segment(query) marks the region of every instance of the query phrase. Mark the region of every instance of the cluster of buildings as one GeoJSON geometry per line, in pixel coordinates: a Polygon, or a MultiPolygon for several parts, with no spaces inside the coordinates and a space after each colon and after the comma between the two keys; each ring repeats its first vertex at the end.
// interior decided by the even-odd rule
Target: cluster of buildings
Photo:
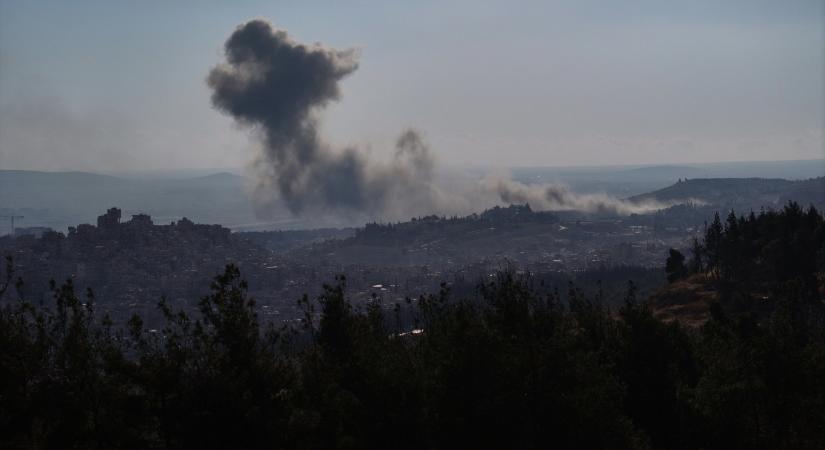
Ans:
{"type": "Polygon", "coordinates": [[[229,263],[238,265],[263,316],[276,321],[293,321],[304,315],[297,301],[306,293],[311,299],[321,293],[323,284],[333,282],[336,275],[346,274],[348,292],[356,302],[381,296],[388,308],[422,294],[438,292],[442,282],[470,285],[509,262],[533,273],[573,272],[619,265],[661,267],[669,247],[684,247],[689,238],[682,229],[672,233],[622,220],[567,221],[536,215],[524,208],[496,210],[494,215],[464,219],[425,218],[390,227],[373,225],[348,238],[319,242],[309,234],[305,244],[287,250],[266,247],[266,233],[233,233],[223,226],[197,224],[185,218],[165,225],[155,224],[148,214],[135,214],[125,221],[119,208],[111,208],[97,219],[96,225],[86,224],[70,227],[66,235],[48,229],[23,231],[17,238],[0,238],[0,255],[12,255],[18,275],[25,281],[23,294],[34,300],[49,300],[49,279],[59,282],[71,278],[81,292],[91,287],[99,307],[117,320],[126,321],[135,312],[149,320],[158,319],[157,302],[164,296],[174,309],[195,310],[200,297],[208,293],[211,280],[229,263]]]}

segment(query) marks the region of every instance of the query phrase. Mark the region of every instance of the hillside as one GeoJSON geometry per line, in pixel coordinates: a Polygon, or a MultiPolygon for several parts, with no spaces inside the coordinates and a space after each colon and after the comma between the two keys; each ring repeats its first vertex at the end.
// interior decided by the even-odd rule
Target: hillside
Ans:
{"type": "MultiPolygon", "coordinates": [[[[536,270],[574,270],[626,264],[648,267],[659,267],[668,247],[684,245],[685,231],[655,233],[652,227],[636,226],[620,218],[584,220],[563,218],[553,213],[532,211],[528,205],[511,205],[507,207],[495,207],[484,212],[463,217],[448,217],[426,216],[406,222],[384,224],[372,223],[356,230],[354,236],[346,239],[335,239],[291,250],[290,257],[300,261],[321,261],[336,265],[374,265],[386,267],[403,267],[426,266],[436,270],[449,271],[475,264],[502,264],[508,261],[528,266],[536,270]]],[[[275,232],[261,233],[258,240],[275,232]]]]}
{"type": "Polygon", "coordinates": [[[820,208],[825,204],[825,176],[806,180],[795,181],[782,179],[750,178],[704,178],[682,180],[668,187],[645,194],[630,197],[629,200],[637,202],[652,201],[666,202],[687,199],[695,199],[700,203],[725,209],[731,208],[742,211],[757,210],[763,208],[774,209],[782,206],[792,200],[804,205],[812,204],[820,208]]]}
{"type": "MultiPolygon", "coordinates": [[[[227,229],[184,222],[158,227],[138,221],[80,228],[64,239],[53,234],[40,253],[47,263],[60,245],[77,246],[107,267],[117,246],[131,238],[159,244],[149,256],[154,281],[135,286],[123,306],[141,306],[124,327],[113,324],[103,296],[81,296],[83,281],[73,277],[40,300],[24,290],[8,290],[0,284],[0,340],[5,419],[1,448],[36,448],[39,442],[56,442],[54,448],[419,448],[620,448],[624,449],[745,448],[811,449],[823,447],[825,317],[821,289],[810,289],[825,240],[825,218],[791,205],[781,212],[728,220],[706,235],[702,263],[666,288],[672,293],[650,307],[637,285],[622,279],[623,294],[599,277],[593,295],[571,282],[565,296],[539,278],[507,267],[468,280],[476,288],[460,290],[461,278],[434,274],[441,283],[419,297],[400,297],[377,282],[361,300],[352,294],[359,283],[369,285],[376,269],[344,272],[316,293],[265,304],[253,288],[294,263],[228,264],[202,295],[159,296],[147,290],[166,278],[171,288],[190,285],[196,291],[209,280],[171,278],[183,268],[190,274],[199,248],[207,248],[216,265],[224,262],[234,237],[227,229]],[[185,239],[194,252],[181,258],[173,246],[185,239]],[[605,300],[611,291],[621,296],[621,306],[612,309],[605,300]],[[284,320],[287,305],[294,320],[284,320]]],[[[497,209],[453,223],[536,223],[524,206],[497,209]]],[[[369,241],[397,226],[374,226],[355,237],[369,241]]],[[[430,216],[404,226],[450,225],[430,216]]],[[[114,256],[131,275],[132,252],[114,256]]],[[[309,266],[305,278],[321,284],[317,266],[309,266]]],[[[393,290],[406,282],[383,274],[393,290]]],[[[87,274],[105,273],[105,269],[82,267],[87,274]]],[[[14,280],[0,270],[1,283],[14,280]]]]}
{"type": "Polygon", "coordinates": [[[601,192],[620,197],[640,195],[668,187],[681,179],[716,178],[780,178],[788,180],[801,180],[819,177],[825,174],[825,159],[811,160],[779,161],[745,161],[714,163],[696,163],[688,165],[600,166],[560,167],[529,167],[513,168],[512,173],[513,178],[526,183],[557,182],[565,184],[577,192],[601,192]]]}
{"type": "Polygon", "coordinates": [[[745,314],[760,318],[768,317],[776,308],[789,306],[784,302],[789,298],[812,307],[822,307],[822,294],[825,290],[825,218],[813,208],[802,208],[794,202],[778,210],[746,215],[730,214],[723,220],[717,216],[706,228],[703,239],[695,243],[685,255],[672,249],[666,264],[669,284],[651,296],[650,302],[657,316],[666,320],[677,319],[689,324],[700,324],[711,317],[714,304],[726,314],[738,315],[745,314]]]}

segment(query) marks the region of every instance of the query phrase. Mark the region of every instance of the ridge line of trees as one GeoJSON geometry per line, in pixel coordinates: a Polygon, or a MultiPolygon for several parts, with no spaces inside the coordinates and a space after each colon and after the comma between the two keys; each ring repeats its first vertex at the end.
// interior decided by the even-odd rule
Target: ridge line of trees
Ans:
{"type": "Polygon", "coordinates": [[[590,297],[571,283],[564,303],[559,293],[538,293],[528,277],[506,269],[477,287],[474,296],[456,297],[445,284],[440,291],[387,309],[379,296],[360,306],[348,301],[345,277],[337,278],[317,299],[301,298],[305,314],[300,328],[278,328],[260,321],[239,269],[231,264],[211,283],[211,292],[200,300],[198,314],[189,315],[159,301],[166,325],[155,333],[136,315],[122,328],[96,312],[93,292],[79,294],[72,282],[51,285],[54,304],[38,306],[17,295],[11,259],[0,287],[0,448],[297,448],[561,448],[696,449],[767,448],[791,449],[822,448],[825,443],[825,317],[820,290],[812,291],[808,283],[822,275],[821,247],[807,249],[806,258],[785,269],[774,266],[795,250],[821,241],[822,217],[790,205],[784,211],[734,220],[720,228],[721,243],[736,237],[737,245],[720,252],[716,270],[709,256],[697,265],[737,294],[742,283],[751,283],[750,293],[769,287],[775,307],[770,315],[734,314],[714,303],[711,320],[697,329],[660,321],[629,282],[622,307],[614,311],[602,304],[602,292],[590,297]],[[728,258],[754,266],[762,280],[734,268],[722,269],[728,258]],[[756,261],[750,250],[761,249],[756,261]]]}

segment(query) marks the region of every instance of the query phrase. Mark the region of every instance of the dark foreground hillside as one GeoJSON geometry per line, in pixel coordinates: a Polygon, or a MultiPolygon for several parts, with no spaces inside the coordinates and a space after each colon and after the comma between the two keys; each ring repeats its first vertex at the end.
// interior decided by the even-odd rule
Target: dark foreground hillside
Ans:
{"type": "Polygon", "coordinates": [[[514,448],[766,448],[823,448],[825,437],[825,314],[819,282],[823,273],[823,218],[818,212],[791,205],[783,211],[752,218],[733,218],[716,233],[716,223],[697,246],[697,261],[685,261],[672,251],[667,270],[673,284],[699,271],[715,280],[710,289],[726,289],[719,302],[710,304],[710,318],[699,328],[658,320],[629,282],[623,307],[611,311],[602,305],[602,294],[588,297],[571,284],[565,304],[558,294],[540,294],[531,279],[506,270],[465,298],[454,298],[449,289],[399,305],[393,314],[384,314],[378,297],[359,310],[348,302],[344,277],[325,289],[316,301],[301,300],[306,315],[300,329],[273,329],[262,326],[239,270],[231,265],[214,280],[196,315],[182,314],[159,302],[167,324],[158,331],[145,329],[136,315],[125,329],[114,329],[106,318],[95,314],[93,293],[77,294],[71,282],[53,287],[54,304],[34,305],[16,296],[13,275],[0,288],[0,447],[7,448],[514,448]],[[729,263],[751,257],[757,251],[760,277],[745,289],[736,289],[747,277],[729,263]],[[770,287],[769,308],[748,308],[747,301],[764,288],[770,287]],[[779,266],[787,254],[779,245],[809,250],[791,266],[779,266]]]}

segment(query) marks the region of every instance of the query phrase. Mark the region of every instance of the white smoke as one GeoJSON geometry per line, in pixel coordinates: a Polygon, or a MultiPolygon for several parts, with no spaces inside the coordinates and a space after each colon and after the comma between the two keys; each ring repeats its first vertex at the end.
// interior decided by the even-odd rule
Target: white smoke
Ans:
{"type": "Polygon", "coordinates": [[[570,190],[564,185],[556,183],[528,184],[506,178],[488,177],[481,181],[482,190],[496,194],[502,202],[512,204],[520,204],[529,203],[533,209],[551,211],[573,210],[590,213],[612,213],[621,215],[638,214],[646,213],[666,208],[682,202],[662,202],[650,200],[638,202],[616,198],[603,193],[577,193],[570,190]]]}

